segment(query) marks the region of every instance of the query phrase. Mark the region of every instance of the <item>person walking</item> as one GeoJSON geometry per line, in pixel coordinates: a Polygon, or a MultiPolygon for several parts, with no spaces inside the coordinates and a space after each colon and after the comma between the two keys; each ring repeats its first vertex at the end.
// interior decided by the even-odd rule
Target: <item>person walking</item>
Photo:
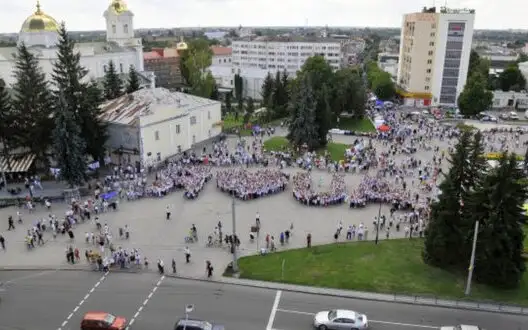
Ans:
{"type": "Polygon", "coordinates": [[[170,220],[171,216],[170,205],[167,205],[166,210],[166,220],[170,220]]]}
{"type": "Polygon", "coordinates": [[[0,245],[1,249],[5,252],[6,248],[5,242],[5,238],[1,235],[0,236],[0,245]]]}
{"type": "Polygon", "coordinates": [[[164,274],[164,264],[162,260],[160,259],[159,258],[157,263],[159,274],[162,275],[164,274]]]}
{"type": "Polygon", "coordinates": [[[210,260],[206,261],[206,274],[208,279],[210,279],[212,277],[213,273],[213,267],[210,261],[208,261],[210,260]]]}
{"type": "Polygon", "coordinates": [[[176,262],[174,258],[172,260],[172,270],[173,274],[176,274],[176,262]]]}
{"type": "Polygon", "coordinates": [[[10,216],[8,218],[8,231],[12,230],[16,230],[15,229],[13,218],[14,217],[10,216]]]}
{"type": "Polygon", "coordinates": [[[185,257],[187,265],[189,263],[190,263],[191,254],[190,250],[188,246],[186,246],[184,250],[185,257]]]}

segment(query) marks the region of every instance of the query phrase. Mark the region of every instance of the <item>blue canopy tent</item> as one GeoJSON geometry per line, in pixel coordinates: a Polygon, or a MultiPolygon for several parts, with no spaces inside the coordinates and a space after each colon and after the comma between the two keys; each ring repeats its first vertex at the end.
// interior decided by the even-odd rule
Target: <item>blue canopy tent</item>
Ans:
{"type": "Polygon", "coordinates": [[[116,197],[118,194],[118,192],[114,191],[113,191],[100,195],[100,198],[104,200],[109,200],[116,197]]]}

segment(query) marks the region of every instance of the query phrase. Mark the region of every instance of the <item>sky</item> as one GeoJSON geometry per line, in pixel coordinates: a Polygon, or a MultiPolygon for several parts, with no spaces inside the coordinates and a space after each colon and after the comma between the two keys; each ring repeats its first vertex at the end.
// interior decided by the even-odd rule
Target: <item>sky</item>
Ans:
{"type": "MultiPolygon", "coordinates": [[[[400,27],[403,13],[420,11],[422,7],[435,5],[435,0],[273,0],[126,0],[129,8],[135,15],[135,28],[161,28],[184,27],[225,26],[311,26],[400,27]]],[[[471,8],[476,10],[475,29],[528,29],[528,21],[525,17],[527,8],[525,0],[448,0],[447,5],[452,8],[471,8]]],[[[112,0],[41,0],[42,10],[57,20],[66,22],[67,28],[72,31],[91,30],[103,30],[105,26],[103,13],[112,0]]],[[[2,6],[0,25],[0,33],[18,32],[23,21],[35,11],[36,0],[20,0],[12,1],[4,0],[2,6]]],[[[437,7],[445,5],[445,0],[436,1],[437,7]]]]}

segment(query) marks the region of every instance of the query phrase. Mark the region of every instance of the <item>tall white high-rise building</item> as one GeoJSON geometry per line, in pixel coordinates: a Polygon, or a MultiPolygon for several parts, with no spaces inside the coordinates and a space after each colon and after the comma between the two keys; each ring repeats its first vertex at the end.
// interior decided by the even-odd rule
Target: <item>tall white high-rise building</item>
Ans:
{"type": "Polygon", "coordinates": [[[475,11],[470,9],[451,9],[443,7],[438,11],[434,8],[426,8],[421,12],[404,15],[401,35],[399,64],[397,82],[406,105],[417,106],[440,105],[456,105],[458,96],[462,91],[466,82],[474,28],[475,11]]]}

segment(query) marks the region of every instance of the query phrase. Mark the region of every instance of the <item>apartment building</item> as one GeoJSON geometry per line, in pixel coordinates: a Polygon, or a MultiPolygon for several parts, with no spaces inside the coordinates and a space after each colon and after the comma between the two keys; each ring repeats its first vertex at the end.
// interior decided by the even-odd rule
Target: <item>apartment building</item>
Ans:
{"type": "Polygon", "coordinates": [[[314,38],[276,37],[259,37],[252,39],[244,39],[233,41],[232,46],[232,52],[233,74],[239,74],[243,79],[245,88],[244,90],[245,96],[260,99],[261,86],[268,72],[274,74],[278,71],[282,71],[286,70],[290,76],[294,76],[301,69],[307,58],[316,55],[322,55],[334,69],[340,69],[343,58],[342,46],[345,41],[341,40],[314,38]]]}
{"type": "Polygon", "coordinates": [[[233,79],[234,81],[234,72],[232,69],[232,49],[229,47],[215,46],[211,46],[211,50],[213,54],[211,62],[211,65],[208,69],[211,73],[215,79],[216,83],[218,87],[224,90],[232,90],[234,86],[233,79]]]}
{"type": "Polygon", "coordinates": [[[180,59],[177,48],[153,48],[151,52],[144,52],[144,67],[155,74],[156,78],[156,85],[173,91],[183,85],[183,80],[180,69],[180,59]]]}
{"type": "Polygon", "coordinates": [[[443,7],[438,11],[434,8],[426,8],[421,12],[404,15],[401,35],[399,63],[397,81],[400,91],[406,105],[415,106],[444,105],[456,105],[458,96],[463,90],[467,77],[473,34],[475,11],[470,9],[451,9],[443,7]]]}

